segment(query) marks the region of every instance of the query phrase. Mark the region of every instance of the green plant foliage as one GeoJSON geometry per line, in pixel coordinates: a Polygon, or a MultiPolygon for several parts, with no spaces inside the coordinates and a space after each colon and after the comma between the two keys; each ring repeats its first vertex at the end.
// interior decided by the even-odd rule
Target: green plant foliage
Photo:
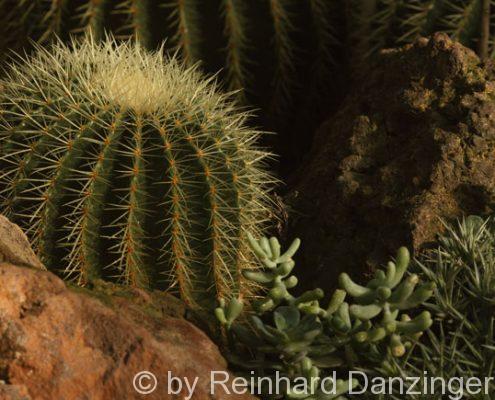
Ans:
{"type": "Polygon", "coordinates": [[[246,229],[259,232],[271,212],[268,192],[274,180],[265,170],[264,160],[270,155],[255,145],[261,133],[246,127],[245,121],[250,115],[239,111],[229,95],[219,94],[213,80],[204,80],[195,68],[186,68],[176,59],[166,59],[161,52],[150,53],[140,46],[108,39],[100,44],[88,37],[80,43],[74,41],[70,47],[58,42],[47,50],[38,48],[34,55],[12,65],[7,77],[0,82],[0,141],[2,170],[0,188],[2,212],[26,230],[46,267],[85,285],[99,279],[116,279],[141,288],[171,288],[192,306],[212,307],[218,298],[248,297],[254,285],[243,277],[241,272],[252,265],[252,257],[244,238],[246,229]]]}
{"type": "Polygon", "coordinates": [[[491,36],[495,27],[493,8],[494,0],[253,0],[38,0],[0,0],[0,57],[5,57],[11,48],[17,52],[30,48],[30,40],[44,44],[58,37],[65,41],[71,36],[91,31],[96,39],[104,39],[107,32],[119,39],[138,39],[147,49],[156,49],[164,42],[166,51],[178,54],[190,66],[199,63],[204,72],[218,75],[224,89],[237,92],[237,99],[245,105],[252,106],[259,110],[252,123],[281,134],[268,141],[282,157],[282,170],[293,167],[310,148],[311,133],[340,102],[348,81],[367,71],[371,57],[383,49],[411,43],[421,36],[429,36],[436,32],[443,32],[478,52],[483,59],[493,55],[494,48],[491,36]]]}
{"type": "Polygon", "coordinates": [[[313,377],[315,382],[310,394],[293,393],[290,385],[285,388],[285,398],[329,399],[343,399],[350,385],[356,386],[357,382],[325,380],[330,386],[335,385],[336,393],[328,394],[330,387],[323,391],[317,383],[328,377],[331,368],[361,368],[373,365],[381,366],[404,355],[406,347],[410,347],[432,323],[429,312],[425,311],[412,319],[402,311],[416,309],[431,296],[435,284],[427,283],[417,287],[418,275],[405,275],[409,264],[409,252],[403,247],[398,252],[396,262],[390,262],[385,271],[379,270],[367,286],[356,285],[345,273],[340,277],[341,289],[335,290],[326,308],[320,305],[325,293],[320,289],[309,290],[298,296],[291,295],[291,291],[297,284],[297,278],[291,274],[295,266],[293,257],[301,243],[297,238],[283,254],[277,238],[262,238],[258,240],[249,235],[247,240],[263,267],[258,271],[245,270],[243,274],[247,279],[265,287],[266,295],[253,303],[247,321],[240,317],[243,308],[241,300],[221,301],[215,312],[217,318],[226,330],[229,344],[229,361],[244,370],[254,370],[261,376],[271,376],[278,372],[294,381],[298,377],[313,377]],[[352,303],[345,302],[347,295],[352,298],[352,303]]]}
{"type": "MultiPolygon", "coordinates": [[[[399,357],[405,354],[406,348],[400,336],[409,337],[425,330],[433,323],[429,314],[426,310],[412,320],[407,314],[402,314],[401,319],[397,321],[400,311],[416,308],[425,302],[432,295],[435,284],[431,282],[424,283],[418,287],[419,277],[415,274],[405,277],[405,273],[410,262],[408,250],[403,247],[397,253],[396,262],[389,262],[385,271],[381,270],[377,271],[374,278],[365,286],[361,286],[353,282],[347,274],[341,274],[339,281],[341,286],[353,299],[355,303],[349,307],[348,314],[361,323],[354,327],[349,323],[350,319],[346,314],[345,317],[335,316],[334,323],[337,328],[346,332],[352,333],[358,342],[369,343],[375,343],[390,335],[390,349],[393,355],[399,357]],[[368,321],[381,315],[381,320],[372,327],[368,321]]],[[[380,353],[376,351],[375,356],[380,357],[380,353]]]]}
{"type": "MultiPolygon", "coordinates": [[[[406,376],[422,376],[425,370],[429,376],[439,376],[447,380],[456,377],[493,377],[495,373],[495,317],[493,310],[495,303],[495,226],[492,218],[485,219],[475,216],[470,216],[458,222],[456,226],[446,225],[446,232],[439,239],[438,248],[429,252],[420,259],[419,267],[425,277],[436,284],[434,295],[425,306],[432,312],[435,322],[424,339],[402,360],[391,360],[390,364],[382,366],[378,372],[383,375],[406,376]]],[[[495,382],[490,382],[488,396],[465,393],[463,398],[470,399],[493,398],[495,394],[495,382]]],[[[443,399],[438,390],[438,395],[427,397],[431,399],[443,399]]],[[[424,399],[423,395],[411,398],[424,399]]],[[[398,395],[394,399],[404,398],[398,395]]]]}

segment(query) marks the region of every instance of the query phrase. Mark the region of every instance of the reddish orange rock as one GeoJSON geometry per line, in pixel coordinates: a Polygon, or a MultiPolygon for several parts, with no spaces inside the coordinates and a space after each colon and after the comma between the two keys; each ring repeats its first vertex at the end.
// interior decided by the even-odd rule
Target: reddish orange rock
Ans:
{"type": "MultiPolygon", "coordinates": [[[[53,400],[174,399],[187,397],[188,391],[184,388],[179,396],[168,395],[167,377],[169,370],[175,376],[188,378],[191,383],[197,376],[199,380],[192,399],[225,399],[229,398],[250,399],[250,395],[227,395],[218,385],[214,397],[210,393],[210,371],[225,371],[227,366],[214,343],[200,330],[184,319],[154,315],[146,302],[153,302],[152,294],[136,293],[135,299],[128,296],[109,296],[108,304],[81,291],[70,289],[56,276],[46,271],[23,267],[4,262],[0,266],[0,378],[3,382],[0,386],[0,399],[17,400],[53,400]],[[157,377],[157,388],[152,394],[139,395],[133,386],[134,375],[144,370],[152,372],[157,377]],[[138,302],[144,303],[143,307],[135,307],[138,302]]],[[[145,377],[140,382],[144,389],[154,382],[145,377]]]]}

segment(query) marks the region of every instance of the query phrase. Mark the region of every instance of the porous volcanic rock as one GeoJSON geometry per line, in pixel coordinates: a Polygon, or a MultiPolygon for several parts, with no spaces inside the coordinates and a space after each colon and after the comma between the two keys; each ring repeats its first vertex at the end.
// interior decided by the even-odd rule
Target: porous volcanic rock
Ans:
{"type": "Polygon", "coordinates": [[[442,221],[467,214],[492,212],[495,198],[495,84],[490,66],[482,66],[478,58],[472,51],[453,41],[443,34],[437,34],[430,39],[423,38],[403,48],[385,51],[372,67],[367,77],[356,85],[337,113],[329,118],[318,131],[311,153],[293,181],[293,190],[285,199],[292,207],[292,234],[302,237],[303,246],[299,254],[303,284],[333,286],[339,272],[346,270],[358,277],[384,262],[403,244],[416,251],[429,245],[443,228],[442,221]]]}
{"type": "MultiPolygon", "coordinates": [[[[192,399],[254,399],[251,395],[228,394],[218,385],[213,396],[210,390],[210,371],[226,371],[227,365],[215,344],[201,331],[183,318],[184,308],[178,300],[160,292],[146,292],[101,282],[90,290],[70,287],[52,273],[40,269],[14,265],[7,261],[0,261],[0,400],[75,400],[170,399],[185,398],[189,392],[185,389],[174,396],[168,392],[168,373],[181,378],[187,377],[191,383],[197,376],[198,382],[192,399]],[[155,392],[146,395],[137,393],[133,385],[135,375],[143,370],[151,372],[158,378],[155,392]]],[[[141,381],[140,390],[146,390],[152,382],[146,375],[141,381]]],[[[179,386],[171,384],[171,389],[177,390],[179,386]]]]}

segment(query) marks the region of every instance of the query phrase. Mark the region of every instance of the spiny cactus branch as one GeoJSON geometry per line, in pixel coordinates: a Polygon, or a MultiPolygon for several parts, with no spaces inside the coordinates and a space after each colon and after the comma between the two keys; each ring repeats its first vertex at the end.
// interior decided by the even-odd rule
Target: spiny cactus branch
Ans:
{"type": "Polygon", "coordinates": [[[173,40],[176,46],[176,50],[179,51],[183,58],[184,62],[188,65],[194,65],[197,61],[201,59],[200,48],[202,34],[200,28],[199,21],[200,19],[197,0],[174,0],[174,3],[166,6],[172,8],[172,11],[170,15],[170,22],[174,25],[175,33],[172,40],[173,40]]]}
{"type": "MultiPolygon", "coordinates": [[[[247,65],[249,61],[247,54],[247,50],[248,40],[246,31],[249,23],[246,18],[245,13],[246,4],[238,0],[222,0],[222,11],[225,22],[225,28],[224,33],[227,40],[227,45],[226,49],[227,55],[225,63],[228,77],[228,90],[240,90],[245,89],[249,80],[247,65]]],[[[241,95],[245,100],[245,95],[241,95]]]]}
{"type": "Polygon", "coordinates": [[[79,20],[78,27],[73,30],[76,33],[87,31],[91,31],[96,41],[97,40],[104,40],[111,2],[110,0],[89,0],[88,2],[82,5],[78,11],[79,12],[77,19],[79,20]]]}
{"type": "Polygon", "coordinates": [[[481,59],[485,61],[488,57],[490,38],[490,24],[491,4],[492,0],[482,0],[481,30],[480,39],[478,47],[478,53],[481,59]]]}
{"type": "Polygon", "coordinates": [[[120,37],[125,39],[132,38],[139,40],[143,46],[149,49],[153,49],[153,44],[151,28],[152,21],[151,8],[153,2],[149,0],[124,0],[115,6],[114,13],[124,15],[126,21],[124,25],[121,26],[117,32],[120,37]]]}
{"type": "Polygon", "coordinates": [[[272,97],[271,108],[278,114],[286,110],[290,105],[291,90],[294,84],[295,62],[295,52],[297,51],[291,37],[295,28],[294,26],[292,12],[290,8],[291,1],[286,2],[279,0],[269,0],[270,13],[273,23],[273,45],[275,54],[274,91],[272,97]]]}

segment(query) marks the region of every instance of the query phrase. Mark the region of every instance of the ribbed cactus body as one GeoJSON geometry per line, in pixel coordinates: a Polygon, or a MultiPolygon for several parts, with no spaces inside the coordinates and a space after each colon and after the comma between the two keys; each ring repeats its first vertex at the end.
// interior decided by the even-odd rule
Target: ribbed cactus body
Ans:
{"type": "Polygon", "coordinates": [[[219,95],[213,81],[204,81],[194,68],[185,69],[176,59],[166,60],[161,53],[150,54],[138,45],[115,43],[112,39],[97,45],[91,37],[81,44],[73,43],[72,50],[59,42],[50,50],[37,49],[33,56],[13,66],[8,75],[2,82],[0,136],[3,166],[0,184],[4,212],[28,231],[41,258],[49,270],[55,270],[83,284],[96,279],[117,279],[140,288],[174,288],[189,304],[209,307],[218,298],[249,295],[251,287],[242,277],[241,270],[250,267],[250,255],[242,237],[248,231],[258,231],[267,217],[268,205],[266,190],[273,180],[264,170],[263,161],[268,154],[256,147],[259,132],[245,128],[246,114],[238,111],[227,95],[219,95]]]}

